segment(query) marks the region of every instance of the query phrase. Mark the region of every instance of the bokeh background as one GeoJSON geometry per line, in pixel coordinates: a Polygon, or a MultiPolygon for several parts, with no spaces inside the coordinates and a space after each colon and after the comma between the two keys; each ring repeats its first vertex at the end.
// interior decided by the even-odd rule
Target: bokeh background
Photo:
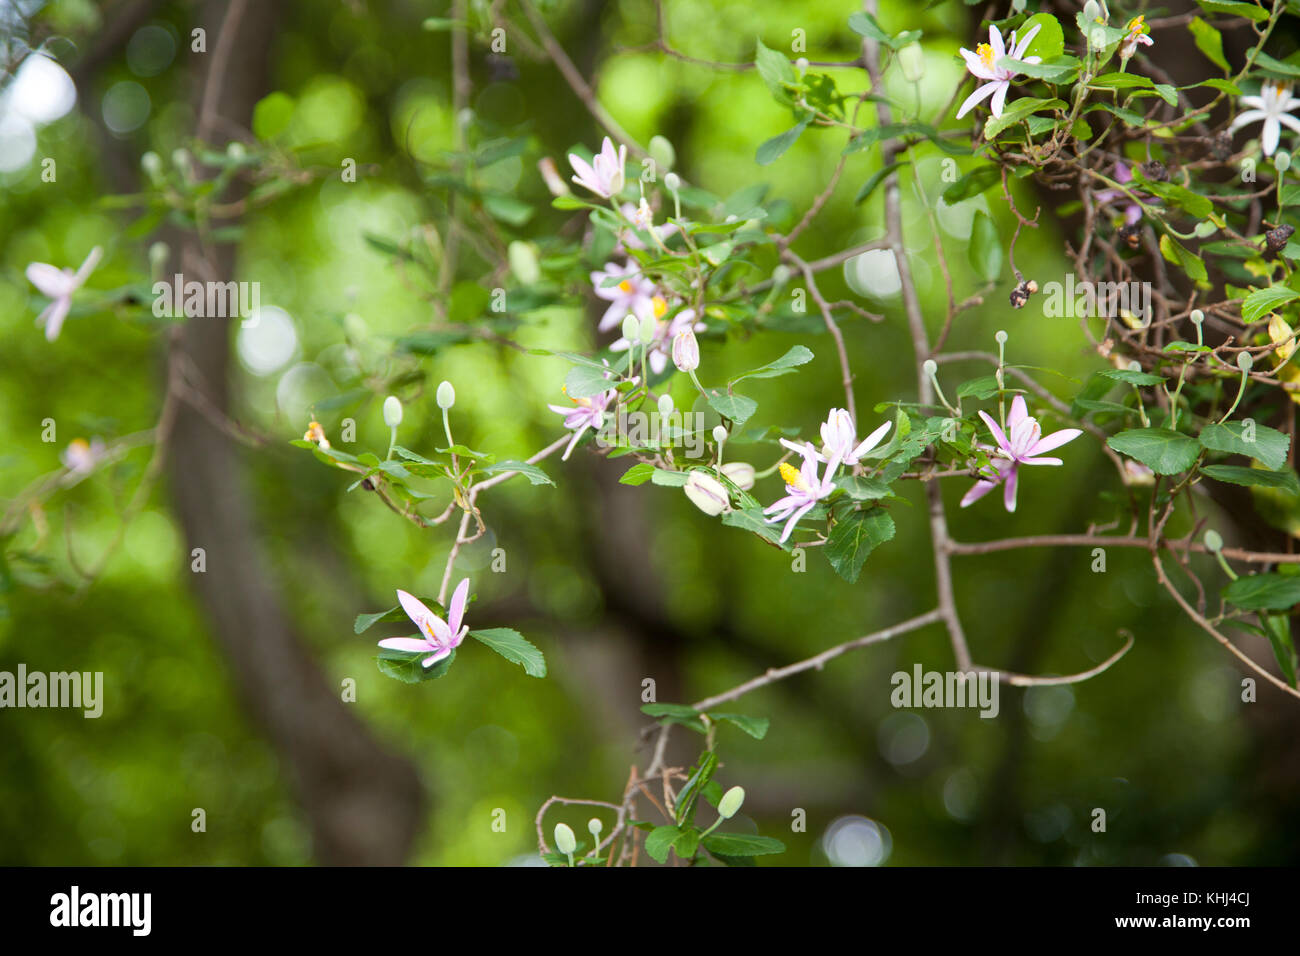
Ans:
{"type": "MultiPolygon", "coordinates": [[[[445,2],[265,2],[257,36],[231,51],[231,72],[261,78],[255,130],[219,129],[214,144],[238,138],[309,173],[230,232],[237,279],[259,282],[269,321],[232,335],[230,416],[267,441],[241,450],[229,478],[251,515],[262,583],[330,694],[354,678],[357,701],[339,707],[422,784],[405,858],[423,865],[527,863],[535,856],[534,812],[550,794],[616,800],[638,752],[642,679],[655,679],[659,701],[690,701],[933,606],[932,558],[919,488],[892,506],[899,533],[849,586],[815,553],[798,575],[786,555],[695,510],[677,490],[617,484],[626,464],[582,452],[543,464],[556,488],[513,481],[482,499],[491,532],[457,561],[477,591],[473,624],[516,627],[546,652],[551,675],[539,681],[481,648],[467,647],[446,679],[413,687],[384,678],[373,665],[375,632],[353,634],[354,615],[391,606],[394,588],[436,593],[453,529],[417,530],[296,447],[313,405],[337,448],[384,452],[383,395],[394,389],[407,403],[400,443],[421,452],[443,444],[432,388],[445,377],[458,388],[452,423],[464,444],[521,459],[554,439],[565,362],[479,341],[405,352],[393,343],[431,325],[436,287],[418,267],[401,268],[369,236],[401,244],[448,216],[445,177],[454,166],[450,55],[445,2]],[[336,440],[343,417],[357,421],[356,445],[336,440]],[[357,159],[358,182],[339,180],[343,157],[357,159]],[[505,549],[506,572],[490,570],[493,548],[505,549]]],[[[945,634],[933,626],[752,694],[734,708],[773,720],[765,741],[723,729],[721,783],[746,787],[743,827],[784,839],[783,865],[1295,863],[1300,840],[1294,706],[1266,686],[1246,705],[1233,661],[1161,593],[1144,552],[1111,549],[1104,574],[1082,548],[956,557],[957,595],[976,660],[1027,673],[1067,673],[1096,665],[1133,632],[1136,648],[1103,677],[1071,687],[1002,690],[1000,717],[889,706],[892,672],[953,665],[945,634]],[[1093,808],[1106,809],[1107,832],[1091,831],[1093,808]],[[806,810],[807,832],[790,832],[794,810],[806,810]]],[[[173,459],[93,584],[78,575],[111,546],[152,451],[146,444],[84,481],[20,509],[0,575],[0,669],[103,671],[106,706],[96,721],[72,711],[0,711],[0,862],[7,864],[304,864],[325,858],[315,838],[333,786],[329,774],[296,778],[289,740],[266,729],[264,714],[297,705],[297,675],[275,672],[250,683],[194,579],[176,491],[208,465],[173,459]],[[206,810],[206,832],[191,831],[193,809],[206,810]]],[[[168,329],[129,295],[151,276],[147,248],[175,224],[106,198],[142,190],[141,155],[194,147],[200,83],[226,3],[3,1],[8,77],[0,103],[0,496],[7,510],[76,437],[111,439],[152,427],[159,411],[168,329]],[[107,252],[56,343],[32,325],[44,301],[22,276],[32,260],[76,267],[94,244],[107,252]],[[23,70],[20,41],[47,49],[60,67],[23,70]],[[194,27],[207,27],[208,54],[190,52],[194,27]],[[42,158],[57,160],[57,182],[41,181],[42,158]],[[44,419],[57,421],[57,442],[40,440],[44,419]]],[[[843,145],[839,133],[807,134],[771,168],[755,165],[756,146],[792,124],[753,71],[708,69],[655,50],[656,6],[639,0],[541,3],[539,8],[606,108],[641,143],[658,134],[673,142],[680,176],[720,197],[765,182],[773,224],[788,229],[828,179],[843,145]]],[[[535,161],[599,142],[600,130],[547,59],[517,5],[494,4],[507,23],[507,53],[492,55],[486,29],[470,43],[471,109],[482,130],[528,138],[528,149],[488,168],[479,184],[522,201],[529,212],[506,233],[544,243],[571,224],[550,202],[535,161]]],[[[802,29],[810,60],[852,60],[860,39],[845,26],[853,3],[673,0],[664,5],[671,43],[694,57],[733,64],[751,61],[756,37],[784,52],[802,29]]],[[[961,540],[1085,529],[1117,519],[1122,488],[1094,439],[1068,446],[1066,468],[1027,476],[1014,516],[992,498],[959,512],[964,483],[945,489],[954,536],[961,540]]],[[[814,428],[842,398],[830,340],[813,321],[804,329],[705,343],[705,366],[743,371],[804,343],[818,358],[797,375],[751,383],[761,421],[814,428]]],[[[1066,399],[1101,362],[1074,321],[1009,308],[1010,270],[984,304],[959,318],[948,347],[990,349],[997,328],[1010,332],[1009,361],[1046,368],[1041,381],[1066,399]]],[[[898,305],[856,296],[833,269],[824,290],[886,313],[885,322],[845,321],[861,418],[874,425],[876,402],[915,399],[910,347],[898,305]]],[[[888,30],[924,29],[926,112],[939,110],[962,77],[957,50],[975,35],[978,8],[885,1],[879,18],[888,30]]],[[[876,149],[852,157],[842,185],[797,247],[809,261],[883,234],[882,197],[852,201],[881,160],[876,149]]],[[[596,302],[575,284],[509,336],[526,347],[595,349],[596,302]]],[[[1040,228],[1018,249],[1018,266],[1041,283],[1063,277],[1069,222],[1055,215],[1056,197],[1023,189],[1022,208],[1044,205],[1040,228]]],[[[935,329],[945,302],[926,205],[905,187],[906,222],[926,313],[935,329]]],[[[1011,217],[995,192],[938,215],[960,299],[979,287],[964,256],[973,209],[988,209],[1009,237],[1011,217]]],[[[941,154],[920,147],[916,167],[932,198],[942,186],[941,154]]],[[[585,833],[586,812],[558,809],[547,817],[585,833]]],[[[987,374],[979,365],[946,367],[945,384],[987,374]]],[[[685,763],[699,742],[678,730],[672,752],[685,763]]],[[[835,69],[841,90],[862,89],[861,71],[835,69]]],[[[209,564],[242,554],[235,542],[210,547],[209,564]]],[[[471,4],[471,22],[490,25],[488,5],[471,4]]]]}

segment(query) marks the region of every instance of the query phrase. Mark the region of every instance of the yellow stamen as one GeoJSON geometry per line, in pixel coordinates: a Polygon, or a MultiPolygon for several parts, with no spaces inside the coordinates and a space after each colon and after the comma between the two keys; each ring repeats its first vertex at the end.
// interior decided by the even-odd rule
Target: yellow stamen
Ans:
{"type": "Polygon", "coordinates": [[[653,314],[656,319],[661,319],[666,312],[668,307],[666,300],[657,295],[652,298],[653,314]]]}
{"type": "Polygon", "coordinates": [[[1147,29],[1145,23],[1144,15],[1139,15],[1131,20],[1127,26],[1127,30],[1132,34],[1145,33],[1147,29]]]}
{"type": "Polygon", "coordinates": [[[992,69],[994,65],[994,52],[991,46],[987,43],[982,43],[977,46],[976,53],[987,67],[992,69]]]}
{"type": "Polygon", "coordinates": [[[801,491],[808,491],[808,486],[799,470],[787,462],[781,462],[779,466],[779,471],[783,479],[787,485],[801,491]]]}
{"type": "Polygon", "coordinates": [[[88,451],[90,446],[86,440],[81,438],[75,438],[70,443],[70,450],[75,449],[78,451],[88,451]]]}
{"type": "Polygon", "coordinates": [[[631,294],[633,290],[629,280],[623,280],[618,285],[618,289],[625,294],[631,294]]]}

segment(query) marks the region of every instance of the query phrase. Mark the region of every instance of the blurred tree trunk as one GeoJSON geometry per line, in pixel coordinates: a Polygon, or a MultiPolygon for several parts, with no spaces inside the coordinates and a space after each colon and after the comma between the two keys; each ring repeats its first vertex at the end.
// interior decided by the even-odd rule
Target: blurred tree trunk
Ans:
{"type": "MultiPolygon", "coordinates": [[[[208,614],[214,636],[228,658],[235,683],[247,708],[266,732],[292,776],[313,837],[316,860],[328,864],[400,864],[408,858],[423,819],[424,793],[414,767],[406,760],[387,752],[341,699],[340,688],[332,687],[290,622],[265,559],[245,471],[233,441],[212,421],[230,408],[231,322],[220,317],[197,317],[176,328],[169,362],[183,364],[209,415],[192,403],[181,404],[171,437],[170,470],[175,507],[190,549],[204,548],[207,571],[193,574],[193,588],[208,614]]],[[[207,54],[193,54],[200,140],[222,142],[231,128],[247,129],[254,105],[264,92],[277,4],[266,0],[205,3],[197,23],[207,29],[207,54]]],[[[169,270],[200,281],[229,281],[234,275],[234,246],[213,244],[206,252],[198,234],[178,231],[170,236],[172,259],[169,270]]]]}

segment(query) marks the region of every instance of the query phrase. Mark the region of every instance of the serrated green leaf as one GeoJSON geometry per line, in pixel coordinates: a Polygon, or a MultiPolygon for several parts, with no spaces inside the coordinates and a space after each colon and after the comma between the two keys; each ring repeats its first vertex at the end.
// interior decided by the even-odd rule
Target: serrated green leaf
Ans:
{"type": "Polygon", "coordinates": [[[1106,441],[1113,450],[1135,459],[1161,475],[1172,475],[1181,473],[1194,466],[1201,449],[1195,440],[1178,432],[1163,428],[1138,428],[1121,432],[1106,441]]]}
{"type": "Polygon", "coordinates": [[[469,636],[479,641],[507,660],[522,666],[528,675],[539,678],[545,677],[547,672],[544,656],[539,649],[515,630],[508,628],[490,628],[470,631],[469,636]]]}

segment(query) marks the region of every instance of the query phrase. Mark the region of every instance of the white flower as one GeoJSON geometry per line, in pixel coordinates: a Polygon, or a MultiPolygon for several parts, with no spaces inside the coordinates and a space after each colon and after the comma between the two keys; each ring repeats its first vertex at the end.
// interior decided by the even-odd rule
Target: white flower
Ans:
{"type": "Polygon", "coordinates": [[[45,325],[47,340],[53,341],[58,337],[64,320],[70,309],[72,296],[84,283],[98,263],[102,255],[101,247],[95,246],[75,274],[71,269],[60,269],[50,264],[35,262],[28,265],[25,276],[40,292],[53,300],[38,317],[37,322],[45,325]]]}
{"type": "Polygon", "coordinates": [[[625,182],[624,166],[626,162],[627,146],[622,144],[616,151],[610,138],[606,136],[603,141],[601,152],[594,156],[591,165],[575,154],[567,155],[576,174],[573,181],[605,199],[622,192],[625,182]]]}
{"type": "Polygon", "coordinates": [[[610,261],[602,270],[589,273],[596,296],[611,303],[598,324],[599,331],[607,331],[618,326],[629,312],[639,317],[647,316],[661,317],[667,310],[667,302],[656,291],[655,284],[641,275],[639,266],[630,262],[622,265],[610,261]],[[621,279],[617,284],[606,285],[611,279],[621,279]]]}
{"type": "MultiPolygon", "coordinates": [[[[832,458],[849,466],[857,465],[860,458],[876,448],[889,430],[893,423],[887,422],[872,432],[861,443],[857,443],[855,425],[848,411],[841,408],[833,408],[820,429],[823,445],[820,453],[816,457],[819,462],[829,462],[832,458]]],[[[783,438],[780,443],[794,451],[802,453],[805,446],[783,438]]]]}
{"type": "Polygon", "coordinates": [[[1300,100],[1292,96],[1290,85],[1270,80],[1263,83],[1259,96],[1246,95],[1239,98],[1239,103],[1251,108],[1237,116],[1229,127],[1230,134],[1250,123],[1262,121],[1261,145],[1266,156],[1271,156],[1278,147],[1280,135],[1280,125],[1284,124],[1293,131],[1300,132],[1300,121],[1289,112],[1300,105],[1300,100]]]}
{"type": "Polygon", "coordinates": [[[994,117],[1001,117],[1011,81],[1017,75],[1014,70],[996,65],[1003,56],[1033,64],[1041,62],[1041,57],[1024,55],[1042,25],[1038,23],[1017,44],[1017,36],[1014,30],[1011,35],[1010,44],[1005,44],[999,31],[992,25],[989,29],[990,43],[978,45],[975,53],[964,48],[959,51],[966,62],[969,72],[977,78],[985,81],[963,103],[955,117],[960,119],[988,96],[993,95],[990,107],[994,117]]]}

